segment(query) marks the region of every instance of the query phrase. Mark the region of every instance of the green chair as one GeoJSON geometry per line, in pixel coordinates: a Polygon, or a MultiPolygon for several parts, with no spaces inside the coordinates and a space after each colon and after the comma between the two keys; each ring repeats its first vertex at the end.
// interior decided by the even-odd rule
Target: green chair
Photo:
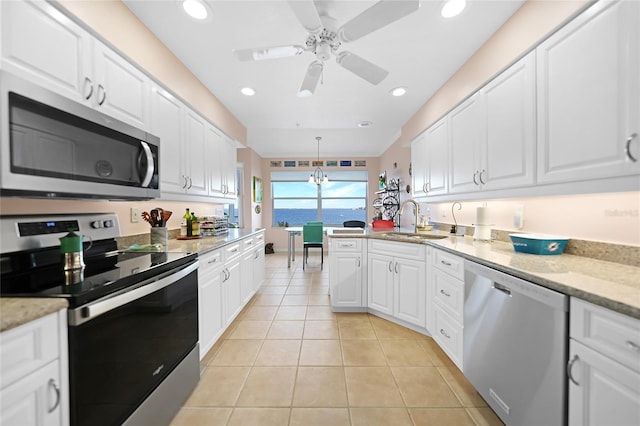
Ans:
{"type": "Polygon", "coordinates": [[[323,249],[323,222],[309,222],[303,226],[303,271],[308,259],[308,254],[309,248],[321,248],[321,270],[323,267],[323,260],[324,256],[323,249]]]}

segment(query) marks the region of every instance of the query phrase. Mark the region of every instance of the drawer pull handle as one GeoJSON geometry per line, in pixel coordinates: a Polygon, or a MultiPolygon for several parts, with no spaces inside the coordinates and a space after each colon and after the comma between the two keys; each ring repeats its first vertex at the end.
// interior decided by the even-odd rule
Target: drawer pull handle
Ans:
{"type": "Polygon", "coordinates": [[[441,260],[441,264],[442,264],[446,266],[452,266],[452,264],[448,262],[444,261],[446,260],[441,260]]]}
{"type": "Polygon", "coordinates": [[[447,334],[445,330],[441,328],[440,331],[440,332],[445,338],[449,339],[451,338],[449,334],[447,334]]]}
{"type": "Polygon", "coordinates": [[[233,253],[234,253],[238,251],[237,247],[236,249],[235,247],[234,249],[230,251],[233,253]]]}
{"type": "Polygon", "coordinates": [[[573,377],[572,373],[572,369],[575,363],[576,362],[580,360],[579,356],[575,355],[568,363],[567,368],[567,375],[570,381],[574,383],[575,385],[580,386],[580,382],[579,384],[573,377]]]}
{"type": "Polygon", "coordinates": [[[625,344],[627,348],[635,352],[640,352],[640,346],[632,341],[626,341],[625,344]]]}
{"type": "Polygon", "coordinates": [[[48,409],[48,413],[52,413],[59,405],[60,401],[60,390],[56,384],[55,380],[53,378],[49,379],[48,384],[49,389],[53,389],[55,393],[55,401],[53,405],[53,406],[48,409]]]}
{"type": "Polygon", "coordinates": [[[209,264],[212,264],[217,262],[217,258],[215,258],[211,260],[207,263],[209,264]]]}
{"type": "Polygon", "coordinates": [[[451,294],[446,292],[446,291],[443,290],[445,289],[440,289],[440,293],[447,297],[451,297],[451,294]]]}

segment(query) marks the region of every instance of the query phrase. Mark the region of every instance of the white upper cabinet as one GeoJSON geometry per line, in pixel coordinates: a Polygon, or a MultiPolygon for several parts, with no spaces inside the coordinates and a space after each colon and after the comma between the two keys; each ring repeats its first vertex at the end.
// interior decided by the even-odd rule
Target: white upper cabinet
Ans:
{"type": "Polygon", "coordinates": [[[185,108],[186,113],[185,118],[185,137],[183,146],[184,154],[184,168],[183,172],[188,181],[186,190],[189,194],[198,195],[208,195],[207,176],[207,167],[206,132],[207,124],[205,120],[192,110],[185,108]]]}
{"type": "Polygon", "coordinates": [[[416,197],[424,196],[428,193],[427,180],[428,182],[427,170],[428,162],[426,142],[426,135],[423,133],[411,142],[411,175],[413,196],[416,197]]]}
{"type": "Polygon", "coordinates": [[[538,182],[550,183],[597,179],[640,173],[640,59],[640,3],[633,1],[610,2],[602,1],[594,5],[556,33],[537,48],[538,100],[538,182]]]}
{"type": "Polygon", "coordinates": [[[447,116],[432,126],[414,140],[411,147],[413,197],[422,197],[443,194],[447,192],[447,173],[449,134],[449,117],[447,116]]]}
{"type": "Polygon", "coordinates": [[[213,126],[209,126],[207,130],[208,148],[210,152],[207,156],[209,167],[209,185],[210,195],[219,197],[234,198],[237,196],[235,177],[237,157],[235,145],[234,141],[225,136],[221,131],[213,126]]]}
{"type": "Polygon", "coordinates": [[[449,178],[449,192],[467,192],[475,190],[480,183],[483,175],[486,175],[486,169],[481,169],[480,160],[480,154],[486,139],[485,112],[481,93],[476,93],[453,110],[450,114],[450,155],[449,178]]]}

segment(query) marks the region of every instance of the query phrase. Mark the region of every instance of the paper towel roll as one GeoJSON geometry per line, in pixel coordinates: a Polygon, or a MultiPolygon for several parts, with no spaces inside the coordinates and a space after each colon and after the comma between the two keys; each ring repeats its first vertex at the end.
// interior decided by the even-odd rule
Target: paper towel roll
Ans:
{"type": "Polygon", "coordinates": [[[486,225],[490,224],[488,208],[483,206],[481,207],[477,207],[476,210],[476,218],[475,225],[486,225]]]}

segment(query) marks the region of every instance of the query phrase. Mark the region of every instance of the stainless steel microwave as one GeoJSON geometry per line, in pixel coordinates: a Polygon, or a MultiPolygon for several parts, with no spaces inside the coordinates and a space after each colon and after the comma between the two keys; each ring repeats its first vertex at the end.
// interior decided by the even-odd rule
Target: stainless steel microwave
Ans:
{"type": "Polygon", "coordinates": [[[159,178],[159,138],[144,131],[112,118],[94,109],[71,100],[7,72],[0,71],[0,195],[7,196],[45,197],[129,200],[153,199],[160,196],[159,178]]]}

